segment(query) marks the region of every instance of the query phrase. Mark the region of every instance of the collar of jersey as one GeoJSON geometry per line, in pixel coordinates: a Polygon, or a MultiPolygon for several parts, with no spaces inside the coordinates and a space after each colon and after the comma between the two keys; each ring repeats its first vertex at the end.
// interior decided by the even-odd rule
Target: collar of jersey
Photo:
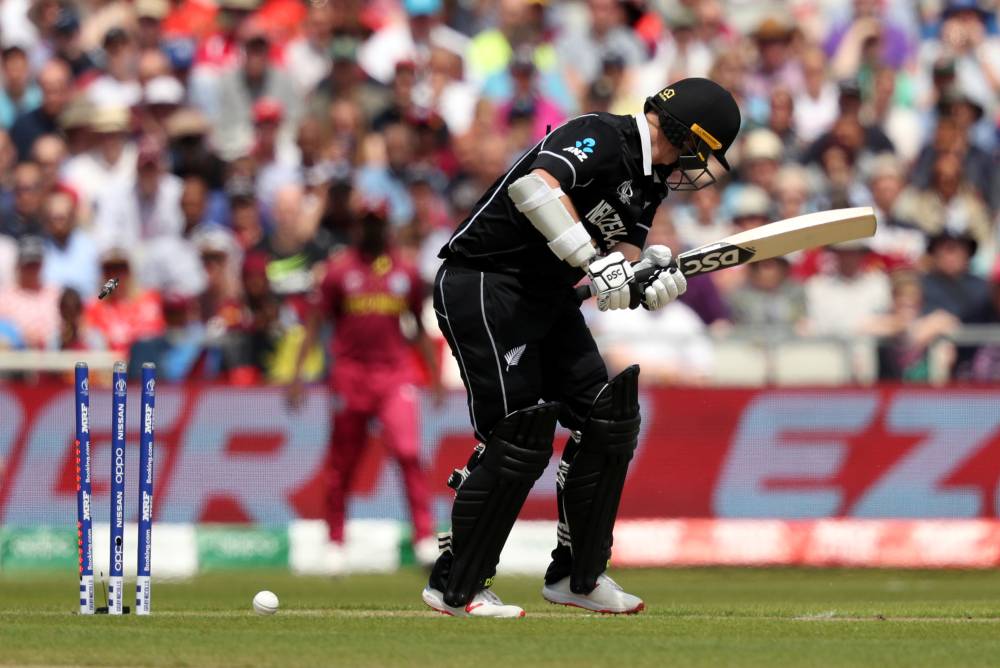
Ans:
{"type": "Polygon", "coordinates": [[[640,141],[642,156],[642,164],[644,176],[649,176],[653,174],[651,158],[651,140],[648,122],[644,113],[640,112],[634,116],[640,141]]]}

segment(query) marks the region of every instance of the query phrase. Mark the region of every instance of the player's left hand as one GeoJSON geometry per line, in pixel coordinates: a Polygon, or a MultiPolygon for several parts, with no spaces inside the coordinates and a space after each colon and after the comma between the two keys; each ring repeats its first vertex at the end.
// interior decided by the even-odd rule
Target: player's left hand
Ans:
{"type": "Polygon", "coordinates": [[[639,264],[646,263],[663,268],[656,276],[644,289],[642,297],[642,304],[647,310],[656,311],[676,299],[686,291],[687,285],[686,277],[675,267],[670,267],[672,252],[668,247],[661,245],[651,245],[644,250],[639,264]]]}
{"type": "Polygon", "coordinates": [[[615,251],[604,257],[597,259],[587,267],[587,271],[597,292],[599,310],[604,311],[611,310],[628,309],[630,301],[630,284],[634,278],[634,269],[621,252],[615,251]]]}

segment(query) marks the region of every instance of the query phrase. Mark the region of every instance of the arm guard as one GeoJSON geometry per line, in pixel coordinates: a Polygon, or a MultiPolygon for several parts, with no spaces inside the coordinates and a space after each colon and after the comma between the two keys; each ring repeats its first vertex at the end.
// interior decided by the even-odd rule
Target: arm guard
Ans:
{"type": "Polygon", "coordinates": [[[508,194],[518,210],[524,214],[532,224],[548,241],[548,246],[557,257],[576,267],[583,267],[597,254],[589,234],[581,222],[575,221],[559,198],[564,195],[560,187],[552,188],[538,174],[530,173],[516,180],[508,188],[508,194]]]}

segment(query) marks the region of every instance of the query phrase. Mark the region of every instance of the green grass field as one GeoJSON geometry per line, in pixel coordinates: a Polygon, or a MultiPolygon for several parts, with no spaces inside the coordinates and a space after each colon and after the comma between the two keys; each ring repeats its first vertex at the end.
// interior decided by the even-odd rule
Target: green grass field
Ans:
{"type": "Polygon", "coordinates": [[[500,578],[495,589],[506,600],[524,605],[529,615],[521,620],[476,620],[448,618],[426,610],[418,598],[424,575],[414,570],[390,576],[359,576],[338,580],[299,578],[277,572],[247,572],[203,575],[191,581],[154,584],[154,615],[147,618],[81,618],[74,614],[75,581],[72,575],[0,575],[0,665],[207,666],[506,666],[762,666],[1000,666],[1000,572],[693,569],[615,572],[620,583],[646,598],[647,612],[633,617],[606,617],[549,605],[540,599],[538,578],[500,578]],[[250,610],[252,594],[265,587],[278,593],[283,608],[273,617],[259,617],[250,610]]]}

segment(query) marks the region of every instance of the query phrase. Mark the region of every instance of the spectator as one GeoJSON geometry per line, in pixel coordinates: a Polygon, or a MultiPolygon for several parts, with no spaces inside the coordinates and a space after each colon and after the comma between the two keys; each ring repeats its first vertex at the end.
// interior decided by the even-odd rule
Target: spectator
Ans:
{"type": "Polygon", "coordinates": [[[104,65],[104,73],[87,87],[87,94],[94,106],[118,106],[128,108],[138,105],[142,99],[142,86],[138,80],[136,67],[137,57],[135,45],[125,30],[120,27],[112,27],[103,37],[104,65]]]}
{"type": "Polygon", "coordinates": [[[0,79],[3,83],[0,89],[0,128],[5,129],[10,128],[17,116],[32,111],[40,106],[42,99],[41,91],[31,78],[27,54],[23,48],[16,45],[4,47],[0,54],[0,69],[2,73],[0,79]]]}
{"type": "MultiPolygon", "coordinates": [[[[646,96],[650,90],[658,90],[673,81],[690,76],[704,77],[708,76],[714,57],[713,51],[701,34],[701,22],[696,10],[699,5],[708,5],[707,1],[690,8],[681,5],[666,18],[668,30],[663,30],[653,52],[653,58],[634,69],[636,82],[630,87],[640,96],[646,96]]],[[[626,74],[630,71],[626,67],[626,74]]]]}
{"type": "Polygon", "coordinates": [[[158,48],[147,48],[140,50],[136,67],[138,81],[143,87],[144,101],[146,92],[144,87],[154,79],[165,77],[173,77],[179,80],[183,73],[175,71],[170,61],[164,51],[158,48]]]}
{"type": "Polygon", "coordinates": [[[164,328],[161,334],[135,341],[128,352],[129,368],[128,372],[131,377],[139,377],[143,363],[155,363],[159,377],[168,382],[178,382],[193,378],[210,379],[218,373],[218,360],[211,350],[206,349],[205,329],[197,317],[197,304],[193,296],[170,294],[163,299],[162,306],[164,328]]]}
{"type": "Polygon", "coordinates": [[[802,147],[796,134],[794,124],[794,103],[793,98],[789,90],[781,87],[776,87],[772,91],[769,103],[769,113],[767,119],[767,126],[782,142],[784,156],[789,160],[797,160],[801,151],[802,147]]]}
{"type": "Polygon", "coordinates": [[[84,96],[78,94],[68,105],[58,119],[58,124],[65,142],[69,158],[78,156],[92,149],[94,140],[90,130],[91,117],[94,110],[84,96]]]}
{"type": "Polygon", "coordinates": [[[366,76],[357,63],[355,51],[349,44],[334,45],[331,57],[330,74],[318,83],[308,96],[308,113],[321,117],[326,117],[335,101],[344,101],[357,105],[365,119],[371,118],[389,104],[390,93],[385,86],[366,76]]]}
{"type": "Polygon", "coordinates": [[[40,222],[41,206],[43,201],[42,182],[42,171],[38,164],[28,161],[23,161],[14,168],[13,201],[9,211],[0,212],[0,234],[19,238],[26,235],[39,237],[43,233],[40,222]]]}
{"type": "Polygon", "coordinates": [[[995,101],[1000,93],[1000,39],[987,31],[988,11],[972,0],[949,0],[946,4],[940,27],[940,40],[924,42],[921,58],[924,63],[931,63],[943,56],[954,61],[956,83],[969,90],[981,91],[990,99],[995,101]]]}
{"type": "Polygon", "coordinates": [[[988,321],[990,309],[989,289],[985,280],[970,273],[970,261],[978,246],[976,239],[967,232],[961,232],[945,227],[929,238],[927,251],[930,257],[929,271],[923,276],[922,285],[924,297],[924,313],[942,310],[951,313],[963,323],[979,323],[988,321]]]}
{"type": "Polygon", "coordinates": [[[184,221],[182,235],[187,238],[192,238],[197,232],[210,227],[221,226],[221,223],[212,217],[208,205],[210,193],[207,183],[204,179],[196,175],[186,177],[183,181],[183,187],[180,202],[180,207],[184,221]]]}
{"type": "Polygon", "coordinates": [[[680,301],[676,301],[655,312],[639,309],[620,312],[594,320],[594,332],[612,374],[619,373],[632,364],[640,364],[646,381],[662,385],[705,385],[710,381],[714,362],[713,347],[706,326],[690,307],[680,301]]]}
{"type": "MultiPolygon", "coordinates": [[[[261,6],[260,0],[220,0],[215,8],[204,16],[198,18],[199,28],[209,34],[199,35],[198,46],[193,58],[193,78],[198,78],[200,69],[208,76],[207,81],[211,81],[214,75],[238,62],[240,55],[240,35],[246,23],[252,20],[254,12],[261,6]]],[[[181,11],[188,10],[189,16],[194,2],[189,2],[181,11]]]]}
{"type": "Polygon", "coordinates": [[[838,114],[838,94],[836,84],[828,78],[826,58],[820,48],[807,49],[801,58],[803,71],[803,88],[795,89],[794,110],[795,132],[803,143],[811,143],[831,127],[838,114]]]}
{"type": "Polygon", "coordinates": [[[995,202],[996,195],[991,192],[994,161],[988,151],[973,141],[971,130],[972,119],[983,117],[983,107],[960,90],[950,89],[944,92],[937,105],[938,117],[932,140],[921,148],[913,170],[913,184],[923,188],[931,183],[935,163],[941,154],[954,153],[958,155],[962,163],[963,172],[970,183],[986,201],[995,202]]]}
{"type": "Polygon", "coordinates": [[[9,134],[6,130],[0,129],[0,212],[7,211],[12,207],[14,195],[14,167],[17,161],[16,149],[9,134]]]}
{"type": "Polygon", "coordinates": [[[134,4],[136,20],[136,41],[138,48],[143,50],[150,49],[159,50],[163,37],[162,21],[171,13],[171,4],[169,0],[137,0],[134,4]]]}
{"type": "Polygon", "coordinates": [[[165,121],[165,130],[169,145],[168,149],[172,173],[182,178],[189,176],[202,177],[213,191],[222,190],[225,180],[226,164],[212,149],[206,140],[210,130],[209,123],[203,114],[192,108],[180,108],[170,115],[165,121]]]}
{"type": "Polygon", "coordinates": [[[98,251],[92,238],[77,226],[77,209],[75,196],[67,191],[54,191],[43,204],[43,224],[46,235],[45,253],[42,276],[44,283],[63,288],[72,288],[79,298],[89,299],[96,295],[98,287],[98,251]]]}
{"type": "Polygon", "coordinates": [[[892,304],[888,313],[875,319],[871,332],[880,337],[878,353],[879,369],[878,376],[880,380],[901,380],[909,382],[927,382],[931,379],[928,349],[936,340],[957,330],[961,323],[951,314],[940,309],[926,314],[923,309],[923,299],[919,277],[910,272],[900,271],[892,277],[892,304]]]}
{"type": "Polygon", "coordinates": [[[934,163],[929,187],[922,189],[911,186],[907,187],[900,196],[894,212],[903,219],[912,221],[928,236],[936,235],[946,229],[969,233],[983,249],[991,249],[994,238],[988,211],[967,178],[960,159],[954,152],[939,154],[934,163]]]}
{"type": "Polygon", "coordinates": [[[876,0],[853,0],[853,14],[849,21],[836,25],[831,31],[823,46],[832,61],[834,76],[841,79],[857,75],[867,51],[873,51],[879,61],[896,70],[900,70],[908,63],[914,49],[904,28],[893,22],[887,14],[887,3],[876,0]]]}
{"type": "Polygon", "coordinates": [[[580,96],[600,74],[602,61],[609,54],[620,56],[628,67],[634,67],[646,60],[646,53],[643,45],[634,32],[626,26],[623,4],[615,0],[588,0],[589,24],[579,29],[569,28],[557,40],[555,47],[571,91],[580,96]]]}
{"type": "Polygon", "coordinates": [[[771,130],[764,128],[759,128],[746,134],[743,140],[739,169],[740,178],[747,183],[759,187],[770,195],[774,192],[777,186],[775,176],[784,157],[784,148],[780,138],[771,130]]]}
{"type": "Polygon", "coordinates": [[[729,296],[728,302],[734,326],[764,327],[788,334],[802,331],[807,313],[806,298],[802,285],[791,280],[788,259],[780,257],[747,265],[746,283],[735,288],[729,296]]]}
{"type": "Polygon", "coordinates": [[[13,284],[16,271],[17,255],[17,241],[13,238],[0,233],[0,289],[13,284]]]}
{"type": "MultiPolygon", "coordinates": [[[[995,383],[1000,377],[1000,345],[993,344],[981,347],[976,353],[972,362],[969,377],[973,381],[995,383]]],[[[995,325],[1000,324],[1000,264],[996,264],[991,277],[989,323],[995,325]]]]}
{"type": "Polygon", "coordinates": [[[56,337],[59,327],[59,315],[58,306],[60,291],[57,287],[44,282],[42,278],[42,266],[44,255],[44,242],[40,237],[24,235],[19,240],[15,283],[0,290],[0,321],[6,321],[17,331],[25,347],[38,350],[47,348],[56,337]]]}
{"type": "Polygon", "coordinates": [[[131,185],[135,178],[137,162],[137,149],[129,135],[129,110],[124,107],[102,107],[93,111],[89,121],[89,129],[94,139],[92,149],[74,156],[68,160],[65,166],[64,175],[67,184],[79,193],[88,209],[92,207],[99,201],[106,190],[113,190],[118,186],[131,185]]]}
{"type": "Polygon", "coordinates": [[[899,99],[901,95],[897,87],[897,72],[887,67],[877,66],[872,69],[872,89],[871,99],[867,109],[867,116],[874,126],[884,133],[893,146],[900,159],[908,163],[914,159],[921,147],[922,131],[920,115],[909,104],[901,103],[899,99]]]}
{"type": "Polygon", "coordinates": [[[84,325],[102,338],[104,347],[117,353],[126,354],[134,342],[140,339],[156,336],[163,332],[164,326],[160,296],[155,291],[141,289],[133,280],[129,252],[122,246],[112,246],[100,255],[101,284],[111,279],[118,279],[119,287],[103,300],[92,299],[85,306],[84,325]]]}
{"type": "Polygon", "coordinates": [[[167,121],[180,107],[183,103],[185,98],[185,90],[182,84],[174,77],[164,74],[160,74],[153,77],[144,83],[141,113],[141,125],[143,134],[151,134],[161,141],[165,141],[167,137],[167,121]]]}
{"type": "Polygon", "coordinates": [[[146,138],[138,147],[135,183],[120,182],[106,189],[99,200],[94,225],[95,232],[100,246],[126,245],[135,249],[141,241],[159,236],[178,236],[182,233],[184,222],[180,206],[182,183],[178,177],[166,172],[161,145],[151,138],[146,138]]]}
{"type": "Polygon", "coordinates": [[[475,86],[464,80],[463,62],[460,56],[443,48],[434,48],[431,53],[429,65],[429,74],[425,81],[418,84],[414,92],[415,99],[422,102],[432,113],[442,118],[446,124],[449,133],[465,133],[471,124],[478,92],[475,86]]]}
{"type": "Polygon", "coordinates": [[[356,186],[367,199],[388,200],[390,207],[390,216],[394,225],[404,225],[412,216],[412,202],[406,189],[405,178],[408,168],[414,163],[416,138],[412,129],[403,123],[395,123],[386,127],[383,132],[384,149],[378,157],[357,171],[356,186]]]}
{"type": "Polygon", "coordinates": [[[775,193],[775,207],[774,216],[776,220],[789,218],[808,213],[814,209],[811,181],[807,170],[796,164],[785,164],[778,171],[775,177],[776,188],[775,193]]]}
{"type": "Polygon", "coordinates": [[[872,249],[888,261],[890,267],[908,266],[913,268],[923,255],[926,247],[926,237],[921,229],[898,214],[898,205],[905,183],[905,179],[900,162],[891,154],[882,154],[873,163],[869,174],[868,188],[872,195],[872,203],[875,209],[878,226],[875,236],[871,241],[872,249]]]}
{"type": "Polygon", "coordinates": [[[333,45],[334,15],[336,11],[330,3],[311,3],[309,7],[302,35],[291,41],[287,46],[285,55],[289,71],[294,79],[300,95],[306,95],[315,88],[317,84],[329,74],[331,68],[330,59],[330,52],[333,45]]]}
{"type": "Polygon", "coordinates": [[[267,235],[255,251],[267,257],[267,275],[271,291],[292,305],[302,323],[307,309],[307,297],[313,288],[315,267],[328,257],[331,241],[328,234],[318,227],[318,215],[314,203],[306,201],[302,187],[295,185],[285,185],[275,195],[274,214],[275,225],[273,232],[267,235]]]}
{"type": "Polygon", "coordinates": [[[800,63],[793,56],[791,45],[793,30],[782,18],[771,16],[761,21],[752,35],[758,52],[757,67],[749,74],[745,86],[745,91],[749,99],[752,118],[755,104],[766,105],[775,88],[779,87],[791,91],[803,90],[803,76],[800,63]]]}
{"type": "Polygon", "coordinates": [[[254,103],[252,108],[255,137],[253,156],[258,168],[256,186],[258,197],[263,206],[269,209],[273,201],[275,192],[284,185],[300,183],[300,176],[296,167],[299,162],[298,148],[290,144],[280,146],[279,131],[284,114],[283,105],[275,99],[261,98],[254,103]]]}
{"type": "Polygon", "coordinates": [[[201,228],[193,235],[192,240],[199,252],[206,281],[205,289],[198,298],[198,303],[200,320],[205,323],[211,336],[235,327],[239,324],[241,316],[240,291],[238,269],[241,263],[242,255],[232,234],[219,226],[201,228]]]}
{"type": "Polygon", "coordinates": [[[48,194],[55,192],[59,187],[63,186],[61,172],[67,157],[67,150],[65,142],[58,135],[42,135],[34,144],[31,158],[39,167],[41,175],[40,186],[42,192],[48,194]]]}
{"type": "Polygon", "coordinates": [[[69,100],[70,70],[63,60],[53,59],[45,63],[38,76],[38,83],[42,93],[42,100],[40,106],[17,117],[10,129],[10,135],[17,149],[19,159],[24,160],[28,158],[35,140],[42,135],[58,132],[58,116],[64,111],[69,100]]]}
{"type": "Polygon", "coordinates": [[[60,321],[58,338],[54,343],[54,347],[59,350],[71,350],[78,351],[96,349],[101,345],[100,337],[91,332],[84,324],[83,311],[83,301],[79,293],[71,287],[63,288],[59,301],[58,308],[60,321]]]}
{"type": "Polygon", "coordinates": [[[833,270],[812,276],[805,284],[806,298],[811,331],[817,335],[849,337],[872,333],[876,319],[889,311],[891,300],[890,285],[887,277],[881,269],[870,269],[865,266],[870,250],[867,240],[859,240],[839,243],[829,247],[833,257],[833,270]]]}
{"type": "MultiPolygon", "coordinates": [[[[83,78],[85,75],[89,76],[96,71],[96,65],[87,48],[83,44],[80,32],[80,20],[78,11],[71,3],[64,3],[59,10],[54,24],[52,28],[52,45],[55,58],[48,61],[49,63],[61,61],[68,64],[73,79],[83,78]]],[[[45,88],[42,84],[44,98],[45,88]]]]}
{"type": "Polygon", "coordinates": [[[677,206],[673,218],[679,242],[678,249],[689,249],[715,242],[735,232],[729,218],[724,215],[720,204],[721,200],[720,191],[715,188],[705,188],[691,193],[686,204],[677,206]]]}
{"type": "Polygon", "coordinates": [[[263,241],[264,233],[258,205],[255,197],[252,183],[240,178],[231,180],[226,189],[231,216],[230,223],[235,237],[240,248],[246,252],[256,247],[263,241]]]}
{"type": "Polygon", "coordinates": [[[248,20],[242,28],[240,41],[242,60],[239,65],[221,74],[217,83],[218,113],[214,118],[214,134],[222,154],[232,156],[244,153],[252,147],[254,132],[252,111],[254,103],[263,98],[279,99],[283,107],[283,114],[278,139],[279,143],[294,146],[295,127],[301,115],[301,102],[293,81],[287,73],[269,62],[270,39],[265,26],[259,20],[248,20]]]}
{"type": "Polygon", "coordinates": [[[513,94],[509,101],[498,108],[500,127],[509,127],[511,114],[515,110],[533,120],[531,135],[532,145],[546,135],[549,129],[561,125],[565,117],[562,111],[555,102],[547,98],[539,91],[536,80],[537,76],[530,49],[520,49],[511,60],[510,71],[514,86],[513,94]]]}
{"type": "Polygon", "coordinates": [[[358,50],[358,63],[368,76],[384,84],[389,83],[398,64],[403,61],[412,61],[423,69],[433,47],[445,48],[460,56],[464,56],[468,43],[468,38],[446,25],[442,18],[442,0],[404,0],[403,5],[408,17],[407,21],[389,23],[374,33],[358,50]]]}
{"type": "Polygon", "coordinates": [[[848,163],[853,166],[858,159],[865,159],[884,152],[894,152],[895,148],[883,131],[875,125],[862,122],[861,114],[862,106],[862,93],[857,80],[848,80],[840,82],[839,91],[839,111],[831,127],[816,140],[806,151],[802,157],[803,162],[822,162],[827,150],[832,146],[836,146],[844,153],[848,163]]]}
{"type": "Polygon", "coordinates": [[[391,82],[391,98],[384,107],[372,118],[372,129],[377,132],[381,132],[390,124],[406,122],[410,119],[418,117],[421,113],[416,106],[413,92],[416,84],[416,64],[408,59],[396,63],[395,73],[391,82]]]}

